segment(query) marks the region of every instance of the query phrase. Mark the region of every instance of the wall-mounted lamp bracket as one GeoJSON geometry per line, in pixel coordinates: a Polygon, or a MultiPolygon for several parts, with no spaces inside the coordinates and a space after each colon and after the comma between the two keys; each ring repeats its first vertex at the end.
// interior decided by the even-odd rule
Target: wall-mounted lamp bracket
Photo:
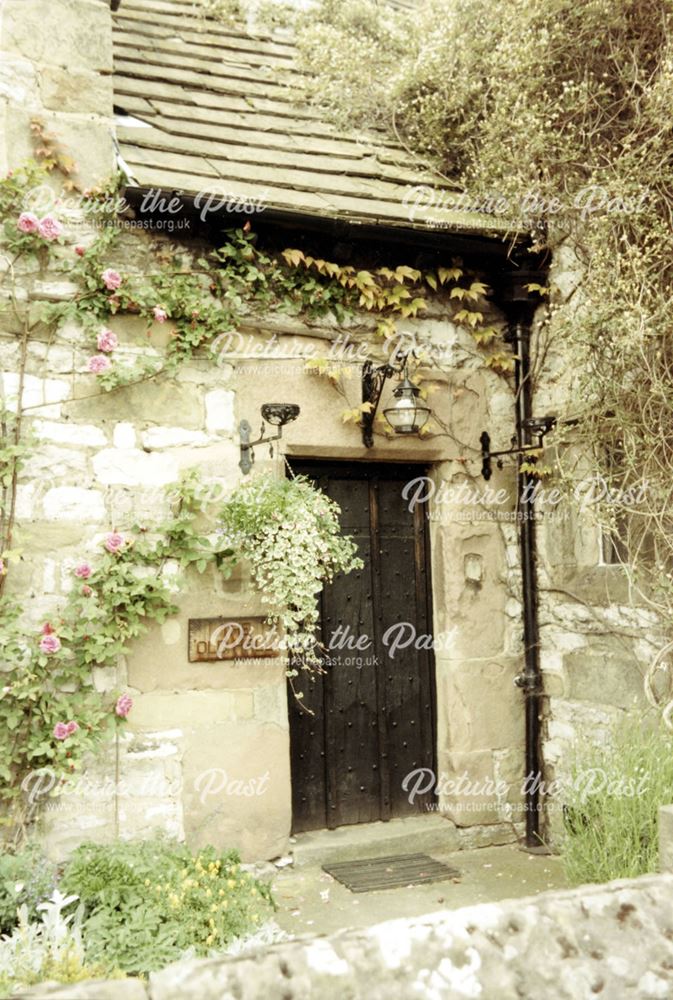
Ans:
{"type": "Polygon", "coordinates": [[[282,437],[282,429],[284,425],[296,419],[300,412],[300,407],[296,404],[279,403],[281,404],[265,404],[260,408],[263,419],[260,429],[260,437],[253,441],[250,440],[251,426],[247,420],[242,420],[239,424],[240,454],[239,466],[245,476],[250,472],[254,461],[254,448],[257,444],[270,443],[271,447],[274,442],[282,437]],[[264,436],[265,422],[279,429],[275,435],[264,436]]]}
{"type": "Polygon", "coordinates": [[[494,452],[490,452],[490,435],[485,430],[480,436],[482,464],[482,477],[488,481],[492,476],[492,460],[496,459],[497,468],[503,468],[502,457],[510,455],[519,455],[538,450],[544,446],[544,437],[556,425],[556,416],[546,416],[537,418],[531,417],[522,421],[521,426],[527,432],[537,436],[538,440],[536,444],[523,446],[494,452]]]}
{"type": "Polygon", "coordinates": [[[373,424],[386,380],[396,373],[397,369],[390,365],[386,364],[375,367],[371,361],[366,361],[363,366],[362,375],[362,402],[371,404],[370,408],[362,413],[362,433],[364,445],[368,448],[373,447],[373,424]]]}

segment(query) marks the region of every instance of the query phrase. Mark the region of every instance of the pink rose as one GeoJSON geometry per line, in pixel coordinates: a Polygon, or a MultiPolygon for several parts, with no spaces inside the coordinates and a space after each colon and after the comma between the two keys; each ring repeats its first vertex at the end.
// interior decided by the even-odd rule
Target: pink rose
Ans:
{"type": "Polygon", "coordinates": [[[74,249],[76,254],[81,257],[84,256],[85,252],[85,247],[81,245],[77,245],[74,249]]]}
{"type": "Polygon", "coordinates": [[[61,643],[58,637],[54,634],[44,634],[40,642],[40,650],[45,653],[50,654],[58,652],[61,647],[61,643]]]}
{"type": "Polygon", "coordinates": [[[101,277],[105,286],[109,290],[116,290],[121,286],[122,282],[121,275],[116,271],[112,269],[107,269],[102,273],[101,277]]]}
{"type": "Polygon", "coordinates": [[[53,216],[47,215],[39,222],[38,231],[41,237],[48,241],[52,241],[58,239],[63,233],[63,228],[53,216]]]}
{"type": "Polygon", "coordinates": [[[87,585],[84,585],[81,590],[82,595],[86,597],[92,596],[93,592],[93,591],[91,587],[87,585]]]}
{"type": "Polygon", "coordinates": [[[118,339],[114,332],[108,329],[104,329],[98,334],[97,341],[97,345],[100,351],[110,352],[118,347],[118,339]]]}
{"type": "Polygon", "coordinates": [[[69,721],[66,725],[67,735],[70,736],[79,729],[79,724],[75,721],[69,721]]]}
{"type": "Polygon", "coordinates": [[[109,368],[111,363],[109,358],[104,355],[95,355],[90,358],[88,362],[88,371],[95,374],[98,374],[103,372],[109,368]]]}
{"type": "Polygon", "coordinates": [[[55,725],[53,732],[53,736],[59,740],[64,740],[68,737],[69,733],[67,723],[60,722],[55,725]]]}
{"type": "Polygon", "coordinates": [[[157,322],[162,323],[168,318],[168,314],[163,308],[159,306],[155,306],[153,309],[153,314],[154,318],[157,322]]]}
{"type": "Polygon", "coordinates": [[[83,563],[75,568],[74,572],[77,577],[81,579],[87,579],[91,576],[92,572],[91,566],[87,563],[83,563]]]}
{"type": "Polygon", "coordinates": [[[0,576],[4,575],[5,571],[5,566],[4,561],[1,557],[0,560],[0,576]]]}
{"type": "Polygon", "coordinates": [[[54,629],[50,622],[47,622],[43,624],[41,631],[42,635],[49,635],[54,633],[54,629]]]}
{"type": "Polygon", "coordinates": [[[20,214],[17,224],[17,228],[24,233],[34,233],[39,231],[39,221],[36,215],[31,212],[24,212],[20,214]]]}
{"type": "Polygon", "coordinates": [[[132,698],[127,693],[119,697],[115,706],[115,713],[122,718],[126,718],[133,706],[132,698]]]}
{"type": "Polygon", "coordinates": [[[104,545],[107,550],[108,551],[113,554],[117,553],[122,548],[125,543],[124,536],[116,532],[109,533],[105,540],[104,545]]]}

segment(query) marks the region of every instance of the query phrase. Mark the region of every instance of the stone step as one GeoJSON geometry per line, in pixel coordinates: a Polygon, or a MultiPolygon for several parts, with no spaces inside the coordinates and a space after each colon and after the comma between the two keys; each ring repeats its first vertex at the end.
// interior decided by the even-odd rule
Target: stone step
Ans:
{"type": "Polygon", "coordinates": [[[315,866],[331,862],[406,853],[437,851],[448,852],[461,849],[460,834],[452,822],[440,816],[429,815],[339,827],[333,830],[320,830],[301,833],[291,838],[290,847],[295,867],[315,866]]]}
{"type": "Polygon", "coordinates": [[[387,822],[376,822],[345,826],[332,830],[318,830],[297,834],[290,838],[289,848],[295,867],[320,866],[327,863],[398,854],[423,852],[433,854],[441,854],[461,850],[510,843],[518,839],[512,825],[499,823],[486,826],[458,828],[447,818],[435,815],[420,816],[394,819],[387,822]]]}

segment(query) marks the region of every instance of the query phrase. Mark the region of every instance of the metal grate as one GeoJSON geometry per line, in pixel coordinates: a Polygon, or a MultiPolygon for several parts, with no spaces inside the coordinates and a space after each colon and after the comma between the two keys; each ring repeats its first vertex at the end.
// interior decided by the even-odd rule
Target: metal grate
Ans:
{"type": "Polygon", "coordinates": [[[459,877],[459,871],[435,860],[426,854],[412,854],[334,863],[323,865],[323,870],[354,892],[376,891],[441,881],[459,877]]]}

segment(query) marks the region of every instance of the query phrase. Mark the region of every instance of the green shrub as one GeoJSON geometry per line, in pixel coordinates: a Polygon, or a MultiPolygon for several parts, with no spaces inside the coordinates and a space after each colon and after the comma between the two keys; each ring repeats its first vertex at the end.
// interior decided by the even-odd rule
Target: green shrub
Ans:
{"type": "Polygon", "coordinates": [[[7,853],[0,856],[0,934],[10,933],[17,923],[17,912],[19,907],[25,905],[32,920],[37,905],[50,897],[56,886],[56,868],[46,857],[37,845],[31,844],[16,853],[7,853]]]}
{"type": "Polygon", "coordinates": [[[239,857],[236,852],[219,853],[209,846],[193,857],[186,846],[167,841],[119,843],[112,845],[84,844],[75,852],[64,872],[62,882],[64,891],[78,895],[85,907],[85,917],[82,931],[88,961],[107,961],[130,973],[146,973],[178,959],[187,951],[202,956],[220,950],[235,939],[252,932],[259,927],[273,906],[269,888],[241,870],[239,857]]]}
{"type": "Polygon", "coordinates": [[[602,882],[617,878],[633,877],[658,870],[658,808],[673,801],[673,735],[661,722],[649,723],[643,717],[632,715],[615,727],[606,746],[585,745],[577,751],[563,802],[565,832],[561,855],[569,883],[602,882]]]}

